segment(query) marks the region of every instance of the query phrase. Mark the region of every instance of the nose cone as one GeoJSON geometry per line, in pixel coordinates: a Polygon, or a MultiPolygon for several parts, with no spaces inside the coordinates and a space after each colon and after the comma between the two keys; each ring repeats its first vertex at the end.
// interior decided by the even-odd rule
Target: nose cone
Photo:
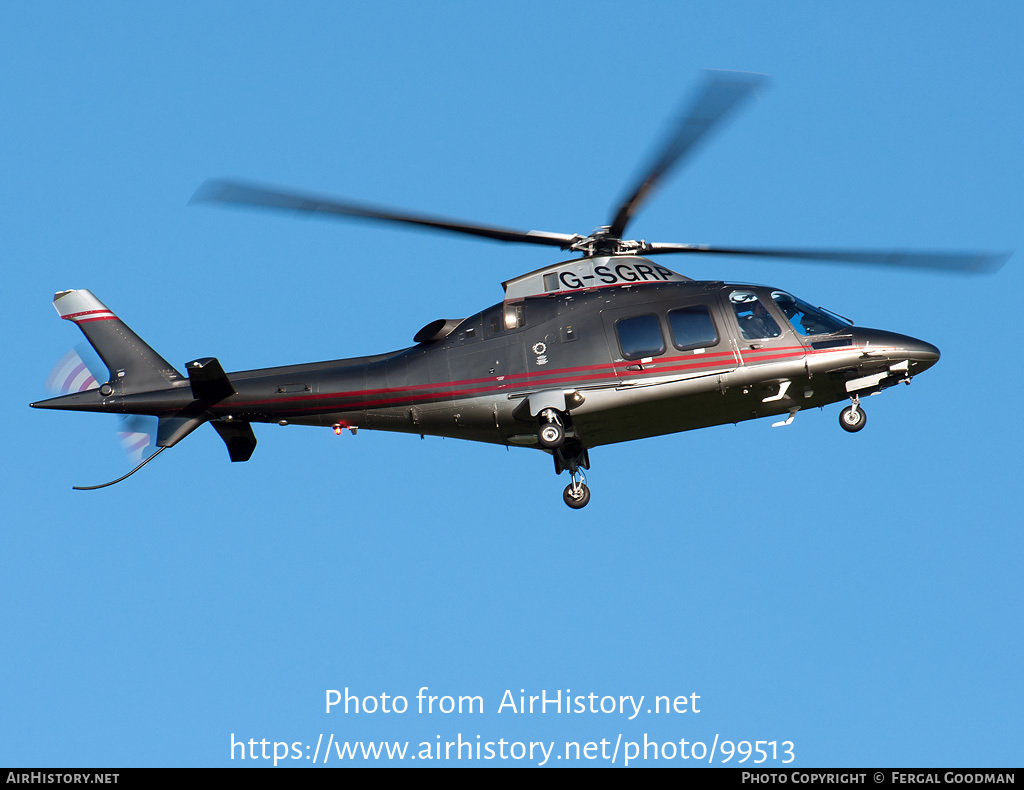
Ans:
{"type": "Polygon", "coordinates": [[[910,372],[915,375],[929,368],[939,360],[941,351],[934,345],[912,337],[888,331],[859,328],[855,330],[856,342],[868,354],[888,357],[895,362],[908,361],[910,365],[910,372]]]}
{"type": "Polygon", "coordinates": [[[913,366],[916,362],[918,372],[925,370],[935,364],[940,359],[940,352],[938,348],[932,344],[913,338],[907,337],[908,344],[906,348],[908,358],[913,366]]]}

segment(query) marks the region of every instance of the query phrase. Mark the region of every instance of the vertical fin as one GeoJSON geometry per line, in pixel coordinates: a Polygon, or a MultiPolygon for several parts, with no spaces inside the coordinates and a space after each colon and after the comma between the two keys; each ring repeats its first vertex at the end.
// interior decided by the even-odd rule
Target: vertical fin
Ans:
{"type": "Polygon", "coordinates": [[[111,386],[122,395],[167,387],[184,377],[146,343],[88,290],[70,290],[55,293],[54,305],[60,317],[77,325],[108,368],[111,386]]]}

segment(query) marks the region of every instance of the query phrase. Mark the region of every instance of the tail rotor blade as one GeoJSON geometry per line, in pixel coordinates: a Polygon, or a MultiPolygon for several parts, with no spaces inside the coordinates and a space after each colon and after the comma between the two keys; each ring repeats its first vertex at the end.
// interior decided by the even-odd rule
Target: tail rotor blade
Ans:
{"type": "Polygon", "coordinates": [[[148,448],[154,445],[158,422],[156,417],[137,415],[129,415],[121,419],[117,432],[118,438],[122,448],[126,454],[133,463],[140,463],[148,448]]]}
{"type": "Polygon", "coordinates": [[[78,344],[60,358],[48,375],[45,384],[47,391],[55,395],[63,395],[80,392],[100,386],[100,382],[106,381],[106,372],[96,353],[84,344],[78,344]]]}

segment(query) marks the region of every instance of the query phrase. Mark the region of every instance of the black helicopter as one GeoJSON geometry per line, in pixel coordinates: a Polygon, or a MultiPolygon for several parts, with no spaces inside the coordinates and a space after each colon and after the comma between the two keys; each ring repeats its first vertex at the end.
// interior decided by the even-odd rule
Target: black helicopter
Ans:
{"type": "Polygon", "coordinates": [[[87,290],[61,291],[53,299],[60,316],[77,324],[105,363],[110,377],[98,387],[30,404],[34,407],[157,416],[156,451],[123,478],[90,489],[117,484],[208,421],[225,442],[232,461],[248,461],[257,445],[252,422],[320,426],[354,433],[360,428],[449,437],[540,449],[552,455],[555,473],[571,473],[563,497],[570,508],[583,508],[591,498],[584,471],[590,468],[589,449],[602,445],[768,416],[783,417],[776,425],[790,424],[799,410],[847,401],[839,422],[846,431],[859,431],[867,422],[861,399],[918,375],[940,359],[937,347],[905,335],[861,327],[778,288],[689,279],[645,257],[666,254],[719,254],[978,271],[996,270],[1009,255],[730,248],[627,240],[622,236],[635,213],[659,182],[765,82],[763,75],[711,71],[690,107],[607,224],[586,235],[515,230],[409,213],[229,180],[207,181],[192,202],[208,201],[405,224],[503,241],[547,245],[579,255],[504,282],[504,300],[466,319],[436,319],[417,332],[410,348],[372,356],[227,373],[215,357],[189,361],[183,376],[87,290]]]}

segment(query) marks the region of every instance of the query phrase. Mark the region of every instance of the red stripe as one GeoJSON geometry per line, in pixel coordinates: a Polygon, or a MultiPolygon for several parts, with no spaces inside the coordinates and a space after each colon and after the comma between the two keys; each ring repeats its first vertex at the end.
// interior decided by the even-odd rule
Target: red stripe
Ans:
{"type": "Polygon", "coordinates": [[[83,311],[62,315],[62,318],[69,319],[74,319],[80,316],[92,315],[100,313],[112,314],[112,311],[106,308],[98,309],[83,311]]]}
{"type": "MultiPolygon", "coordinates": [[[[488,392],[497,393],[510,390],[506,380],[540,376],[546,380],[538,382],[527,381],[522,384],[536,383],[543,385],[565,382],[592,381],[608,377],[611,383],[620,379],[611,377],[620,372],[615,369],[637,364],[629,361],[559,369],[543,373],[532,372],[506,375],[502,380],[492,377],[439,383],[333,393],[326,393],[278,399],[266,399],[231,403],[232,407],[345,399],[418,390],[420,392],[403,397],[382,398],[335,405],[338,410],[355,410],[368,407],[454,398],[488,392]],[[589,370],[602,371],[589,375],[563,375],[559,378],[550,378],[557,375],[589,370]],[[485,383],[489,386],[467,388],[459,385],[485,383]],[[442,387],[452,388],[431,393],[423,391],[442,387]]],[[[658,364],[651,363],[639,374],[651,377],[655,374],[712,367],[728,360],[706,360],[680,365],[664,365],[668,362],[694,359],[694,355],[658,359],[658,364]]],[[[800,357],[809,351],[802,346],[791,346],[748,350],[747,355],[757,355],[757,361],[800,357]]],[[[858,350],[854,347],[840,347],[829,349],[815,350],[815,353],[834,353],[858,350]]],[[[734,357],[733,352],[716,352],[707,356],[734,357]]]]}
{"type": "MultiPolygon", "coordinates": [[[[237,403],[232,405],[254,405],[268,403],[294,402],[332,398],[341,399],[371,395],[418,391],[446,387],[455,387],[471,384],[489,383],[491,386],[420,395],[420,398],[440,397],[490,390],[499,391],[510,389],[507,379],[519,380],[528,377],[539,377],[545,380],[537,382],[527,381],[521,383],[528,385],[534,383],[545,385],[560,382],[599,379],[616,374],[616,365],[623,368],[637,363],[624,362],[557,369],[543,373],[530,372],[518,374],[509,374],[500,380],[496,377],[492,377],[399,387],[297,396],[293,398],[269,399],[237,403]],[[565,375],[582,371],[601,371],[590,375],[565,375]],[[550,378],[560,374],[561,378],[550,378]]],[[[646,369],[652,372],[704,367],[721,364],[722,360],[702,360],[697,364],[668,367],[660,367],[650,364],[646,369]]],[[[402,399],[394,398],[385,400],[367,401],[367,403],[384,403],[402,399]]],[[[693,357],[674,357],[664,361],[689,359],[693,357]]]]}
{"type": "MultiPolygon", "coordinates": [[[[621,362],[553,369],[548,371],[530,371],[522,373],[506,374],[501,377],[491,376],[453,382],[447,382],[432,384],[422,384],[364,390],[353,393],[358,395],[381,394],[450,386],[454,384],[471,384],[487,382],[501,382],[527,379],[530,384],[533,379],[544,379],[569,373],[611,369],[613,373],[617,367],[624,369],[640,363],[633,361],[621,362]]],[[[657,358],[645,366],[651,368],[669,363],[693,359],[699,356],[702,361],[696,366],[705,366],[709,364],[716,364],[721,360],[707,361],[714,357],[736,358],[733,351],[707,354],[657,358]]],[[[546,380],[536,383],[548,383],[546,380]]]]}

